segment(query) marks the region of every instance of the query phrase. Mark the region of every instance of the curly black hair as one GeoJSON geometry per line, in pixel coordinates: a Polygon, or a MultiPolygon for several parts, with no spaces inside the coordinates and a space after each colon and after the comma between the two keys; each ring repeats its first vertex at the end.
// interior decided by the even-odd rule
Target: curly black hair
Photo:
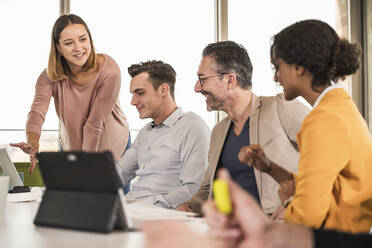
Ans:
{"type": "Polygon", "coordinates": [[[169,86],[171,95],[174,100],[174,91],[176,80],[176,73],[172,66],[159,60],[150,60],[152,61],[140,62],[141,63],[131,65],[128,69],[129,74],[132,78],[139,74],[143,72],[147,72],[149,74],[150,80],[155,90],[157,90],[159,86],[163,83],[167,83],[169,86]]]}
{"type": "Polygon", "coordinates": [[[240,86],[245,89],[252,87],[252,72],[253,68],[249,57],[247,51],[243,46],[232,41],[223,41],[221,42],[212,43],[205,47],[202,53],[203,57],[209,56],[215,59],[217,64],[218,72],[233,72],[236,74],[237,80],[240,86]]]}
{"type": "Polygon", "coordinates": [[[313,75],[312,87],[314,91],[319,86],[328,84],[332,81],[336,83],[339,79],[343,79],[348,75],[354,74],[358,69],[360,64],[359,59],[361,53],[361,49],[359,45],[355,43],[351,43],[345,39],[340,39],[335,30],[326,23],[318,20],[304,20],[291,25],[284,29],[274,36],[273,43],[271,47],[271,61],[275,66],[275,61],[278,57],[282,59],[287,63],[302,66],[313,75]]]}

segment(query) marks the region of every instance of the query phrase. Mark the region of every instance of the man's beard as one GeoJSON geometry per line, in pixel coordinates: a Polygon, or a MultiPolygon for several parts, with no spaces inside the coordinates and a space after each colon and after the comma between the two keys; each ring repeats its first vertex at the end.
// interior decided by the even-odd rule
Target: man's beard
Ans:
{"type": "Polygon", "coordinates": [[[211,92],[205,91],[204,90],[199,93],[202,93],[206,98],[207,110],[209,111],[213,111],[220,110],[223,104],[223,102],[217,99],[216,101],[216,98],[211,92]]]}

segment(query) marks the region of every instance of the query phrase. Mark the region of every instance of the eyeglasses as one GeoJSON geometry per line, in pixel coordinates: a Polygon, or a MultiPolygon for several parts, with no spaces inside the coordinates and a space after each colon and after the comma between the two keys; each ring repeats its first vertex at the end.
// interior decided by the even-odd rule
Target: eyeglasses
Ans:
{"type": "Polygon", "coordinates": [[[230,74],[226,72],[221,72],[223,73],[219,73],[210,75],[204,75],[202,76],[198,75],[198,77],[201,87],[203,87],[205,83],[206,79],[213,77],[220,76],[227,74],[230,74]]]}

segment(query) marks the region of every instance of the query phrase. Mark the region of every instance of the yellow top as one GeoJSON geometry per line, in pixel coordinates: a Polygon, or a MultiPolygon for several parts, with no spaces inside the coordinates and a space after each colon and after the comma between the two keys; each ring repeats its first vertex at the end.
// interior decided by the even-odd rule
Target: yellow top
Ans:
{"type": "Polygon", "coordinates": [[[336,229],[341,231],[358,232],[368,232],[372,225],[372,142],[366,123],[348,94],[341,88],[328,91],[318,104],[304,120],[301,130],[297,137],[300,152],[299,173],[296,177],[296,191],[294,199],[285,212],[285,221],[317,228],[336,229]]]}

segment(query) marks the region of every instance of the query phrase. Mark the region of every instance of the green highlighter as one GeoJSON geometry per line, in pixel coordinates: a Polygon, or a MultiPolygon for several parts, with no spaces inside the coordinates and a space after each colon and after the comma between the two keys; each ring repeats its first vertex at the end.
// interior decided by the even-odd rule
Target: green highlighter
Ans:
{"type": "Polygon", "coordinates": [[[232,205],[228,185],[226,181],[220,179],[216,179],[213,184],[213,190],[215,203],[217,207],[218,210],[222,213],[226,215],[230,215],[232,212],[232,205]]]}

